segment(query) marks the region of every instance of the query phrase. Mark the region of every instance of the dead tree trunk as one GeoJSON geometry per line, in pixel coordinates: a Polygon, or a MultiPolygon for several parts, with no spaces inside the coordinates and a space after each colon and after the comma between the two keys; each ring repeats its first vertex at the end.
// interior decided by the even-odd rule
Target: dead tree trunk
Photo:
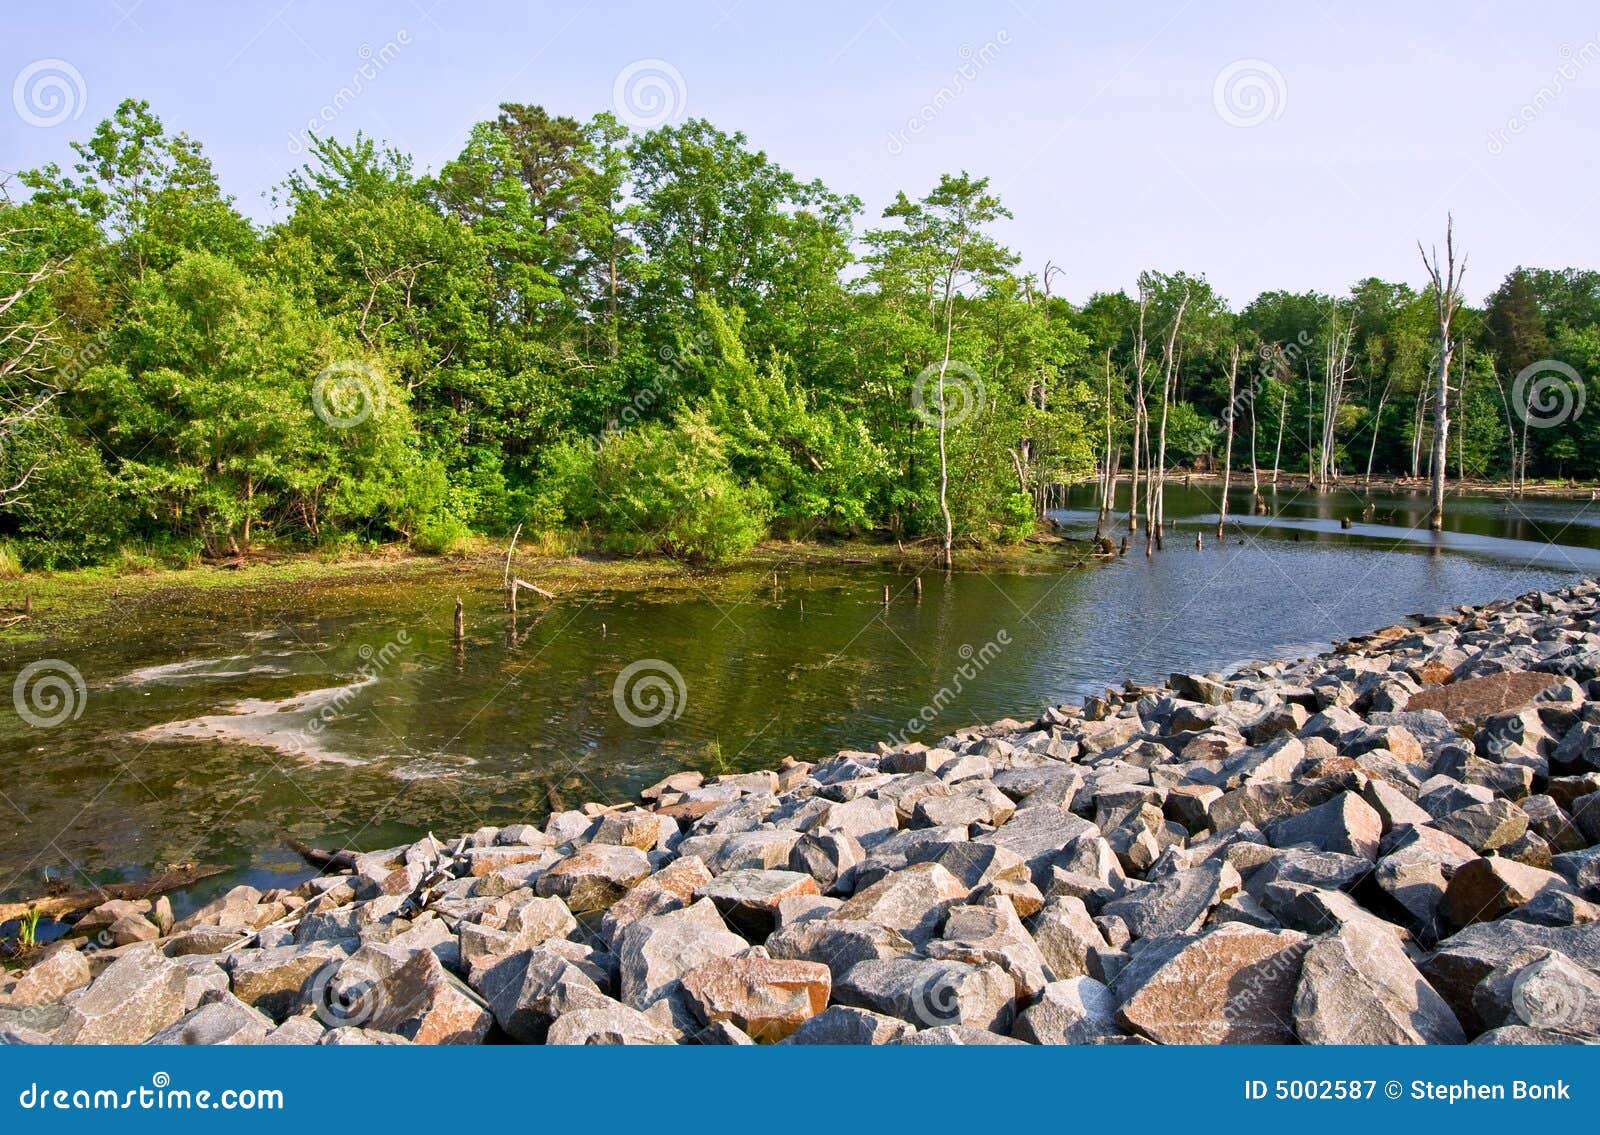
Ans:
{"type": "Polygon", "coordinates": [[[1366,468],[1365,485],[1370,490],[1374,464],[1376,447],[1381,424],[1381,417],[1386,399],[1392,382],[1392,375],[1386,381],[1379,399],[1373,422],[1373,430],[1369,448],[1369,457],[1366,468]]]}
{"type": "Polygon", "coordinates": [[[1439,358],[1435,379],[1435,419],[1431,469],[1432,475],[1430,528],[1437,531],[1443,528],[1449,422],[1449,379],[1453,348],[1451,337],[1453,320],[1460,303],[1460,283],[1467,263],[1464,255],[1458,270],[1453,243],[1453,218],[1447,215],[1446,259],[1441,264],[1436,247],[1430,257],[1419,242],[1418,247],[1435,292],[1439,358]]]}
{"type": "Polygon", "coordinates": [[[1235,343],[1232,350],[1229,379],[1229,396],[1225,416],[1225,422],[1227,433],[1223,466],[1223,476],[1217,533],[1219,544],[1223,538],[1227,514],[1231,474],[1233,439],[1234,435],[1235,401],[1237,390],[1237,376],[1239,357],[1239,345],[1235,343]]]}
{"type": "Polygon", "coordinates": [[[1154,510],[1149,517],[1157,550],[1162,549],[1164,517],[1164,492],[1166,468],[1166,446],[1169,411],[1177,368],[1177,342],[1190,293],[1187,287],[1175,315],[1164,353],[1162,411],[1158,442],[1157,473],[1154,510]]]}
{"type": "Polygon", "coordinates": [[[1281,397],[1280,412],[1278,418],[1278,429],[1271,483],[1274,488],[1277,486],[1281,464],[1281,455],[1287,411],[1287,386],[1285,386],[1281,397]]]}

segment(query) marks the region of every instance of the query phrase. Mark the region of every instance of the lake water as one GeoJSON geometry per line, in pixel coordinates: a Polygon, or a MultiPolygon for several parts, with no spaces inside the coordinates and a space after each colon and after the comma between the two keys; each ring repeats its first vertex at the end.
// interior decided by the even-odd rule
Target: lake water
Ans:
{"type": "MultiPolygon", "coordinates": [[[[1304,653],[1408,615],[1556,586],[1600,572],[1600,508],[1586,500],[1452,498],[1445,533],[1428,533],[1422,494],[1380,493],[1363,519],[1364,499],[1349,491],[1316,494],[1287,484],[1268,494],[1273,518],[1239,515],[1225,542],[1215,541],[1216,485],[1169,486],[1167,551],[1147,559],[1140,534],[1127,557],[1065,571],[926,573],[919,601],[910,574],[872,568],[795,569],[727,578],[701,592],[616,593],[527,602],[513,633],[493,576],[438,573],[400,585],[346,584],[218,603],[202,595],[119,619],[101,642],[11,647],[5,658],[9,679],[30,663],[59,657],[83,675],[83,695],[65,686],[75,718],[31,726],[9,705],[0,717],[0,896],[36,895],[45,876],[134,877],[153,867],[192,861],[228,864],[257,883],[280,883],[300,866],[281,844],[288,834],[321,845],[384,847],[433,829],[441,837],[594,801],[619,801],[675,769],[747,770],[901,737],[931,739],[961,724],[1018,716],[1133,678],[1161,678],[1173,670],[1223,670],[1243,660],[1304,653]],[[451,612],[458,593],[467,603],[467,643],[451,644],[451,612]]],[[[1083,536],[1095,529],[1094,489],[1084,487],[1055,518],[1083,536]]],[[[1230,508],[1248,514],[1248,484],[1230,508]]]]}

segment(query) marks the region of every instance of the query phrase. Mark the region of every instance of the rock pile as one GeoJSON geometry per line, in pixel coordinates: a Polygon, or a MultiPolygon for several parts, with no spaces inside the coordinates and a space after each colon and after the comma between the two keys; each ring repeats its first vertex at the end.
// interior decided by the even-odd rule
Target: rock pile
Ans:
{"type": "Polygon", "coordinates": [[[0,1038],[15,1043],[548,1043],[552,1044],[1395,1043],[1564,1043],[1600,1039],[1600,591],[1594,582],[1393,626],[1306,661],[1253,664],[1228,675],[1173,675],[1166,687],[1125,686],[1026,723],[1006,720],[944,738],[726,777],[679,773],[645,791],[642,806],[558,812],[545,820],[362,854],[348,871],[281,892],[239,887],[180,921],[164,905],[109,903],[83,919],[101,948],[67,940],[0,989],[0,1038]]]}

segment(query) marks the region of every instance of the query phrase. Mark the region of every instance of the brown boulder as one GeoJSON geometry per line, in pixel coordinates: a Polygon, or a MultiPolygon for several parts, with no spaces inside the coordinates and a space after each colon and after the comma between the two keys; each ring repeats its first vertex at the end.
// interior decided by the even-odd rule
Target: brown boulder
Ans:
{"type": "Polygon", "coordinates": [[[1197,937],[1179,937],[1152,943],[1119,974],[1112,988],[1122,999],[1117,1017],[1125,1027],[1162,1044],[1280,1044],[1293,1042],[1293,1001],[1306,945],[1305,935],[1295,931],[1268,931],[1237,923],[1229,923],[1197,937]]]}
{"type": "Polygon", "coordinates": [[[698,966],[683,977],[683,987],[693,1011],[707,1025],[728,1020],[759,1042],[773,1042],[784,1038],[826,1007],[832,986],[828,967],[819,963],[747,956],[717,959],[698,966]]]}
{"type": "Polygon", "coordinates": [[[1490,921],[1529,902],[1536,894],[1548,887],[1563,891],[1568,889],[1565,880],[1556,873],[1529,866],[1504,857],[1478,858],[1459,868],[1450,879],[1439,910],[1453,926],[1464,927],[1477,922],[1490,921]]]}
{"type": "Polygon", "coordinates": [[[1489,717],[1510,712],[1531,703],[1538,694],[1561,683],[1562,679],[1559,675],[1526,671],[1506,671],[1428,688],[1411,696],[1405,707],[1408,712],[1429,709],[1439,711],[1454,724],[1481,724],[1489,717]]]}

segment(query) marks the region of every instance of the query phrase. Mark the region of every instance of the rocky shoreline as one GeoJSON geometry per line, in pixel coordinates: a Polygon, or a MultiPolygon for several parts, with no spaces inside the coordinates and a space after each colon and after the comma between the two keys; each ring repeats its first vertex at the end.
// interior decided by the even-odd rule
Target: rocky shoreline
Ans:
{"type": "Polygon", "coordinates": [[[1132,685],[1022,721],[964,729],[932,746],[912,742],[729,777],[679,773],[646,790],[639,805],[558,812],[543,821],[337,858],[330,871],[291,891],[234,890],[180,921],[165,902],[106,902],[0,988],[0,1042],[29,1044],[758,1043],[1585,1043],[1600,1037],[1600,582],[1390,626],[1306,661],[1252,664],[1228,675],[1174,675],[1164,688],[1132,685]]]}

